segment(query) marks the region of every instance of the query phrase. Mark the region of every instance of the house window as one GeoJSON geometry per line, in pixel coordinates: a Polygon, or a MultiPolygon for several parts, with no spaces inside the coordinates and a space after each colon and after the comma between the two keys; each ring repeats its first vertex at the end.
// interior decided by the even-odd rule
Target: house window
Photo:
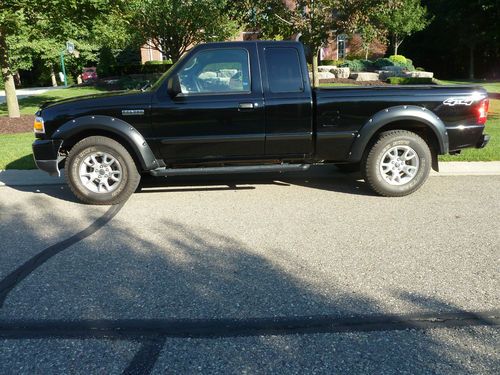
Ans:
{"type": "Polygon", "coordinates": [[[345,35],[339,35],[337,38],[337,59],[344,59],[346,56],[346,46],[347,36],[345,35]]]}

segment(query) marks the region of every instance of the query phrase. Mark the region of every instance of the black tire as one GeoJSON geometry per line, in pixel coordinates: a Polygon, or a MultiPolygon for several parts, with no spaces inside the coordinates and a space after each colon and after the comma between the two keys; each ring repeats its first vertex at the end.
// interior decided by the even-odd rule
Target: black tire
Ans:
{"type": "MultiPolygon", "coordinates": [[[[115,205],[127,200],[136,189],[140,181],[140,176],[135,163],[129,152],[119,143],[112,139],[102,136],[91,136],[78,142],[70,151],[65,164],[65,174],[67,182],[73,192],[78,199],[86,204],[101,205],[115,205]],[[106,173],[102,178],[109,185],[111,182],[111,186],[107,192],[105,188],[101,192],[91,191],[95,189],[101,190],[101,183],[96,184],[90,181],[85,185],[80,176],[81,168],[86,168],[95,171],[95,167],[87,167],[83,163],[92,155],[108,155],[116,161],[108,167],[111,172],[119,181],[111,180],[106,173]]],[[[101,178],[99,172],[95,172],[97,177],[101,178]]]]}
{"type": "Polygon", "coordinates": [[[359,172],[361,169],[361,164],[359,163],[349,163],[347,164],[335,164],[336,168],[342,173],[350,173],[359,172]]]}
{"type": "Polygon", "coordinates": [[[374,191],[383,196],[390,197],[398,197],[407,195],[413,193],[421,187],[428,177],[431,169],[432,156],[428,145],[422,138],[413,132],[402,130],[394,130],[381,133],[378,139],[367,153],[363,165],[362,170],[364,173],[365,180],[374,191]],[[397,155],[396,159],[386,159],[392,157],[387,154],[391,149],[395,155],[407,148],[412,149],[418,158],[412,161],[401,158],[397,155]],[[411,179],[409,175],[405,172],[398,172],[397,168],[409,168],[416,171],[411,179]],[[400,180],[401,185],[394,185],[398,181],[389,182],[393,177],[400,179],[399,175],[410,181],[406,182],[400,180]],[[395,172],[392,171],[390,167],[385,166],[384,174],[381,170],[381,165],[383,161],[387,164],[390,163],[395,172]],[[404,149],[399,151],[398,148],[404,149]],[[413,167],[410,163],[414,163],[413,167]]]}

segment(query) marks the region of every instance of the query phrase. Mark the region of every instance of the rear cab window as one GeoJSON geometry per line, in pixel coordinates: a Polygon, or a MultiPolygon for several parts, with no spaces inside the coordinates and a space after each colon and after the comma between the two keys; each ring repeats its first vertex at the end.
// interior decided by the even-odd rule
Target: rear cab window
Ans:
{"type": "Polygon", "coordinates": [[[265,49],[265,61],[268,79],[269,89],[270,93],[299,93],[304,91],[304,86],[299,55],[295,48],[285,47],[271,47],[265,49]]]}

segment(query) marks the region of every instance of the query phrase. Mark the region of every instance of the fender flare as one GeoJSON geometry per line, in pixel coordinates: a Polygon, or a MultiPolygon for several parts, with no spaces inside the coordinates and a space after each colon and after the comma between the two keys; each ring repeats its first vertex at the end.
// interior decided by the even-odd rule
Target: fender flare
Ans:
{"type": "Polygon", "coordinates": [[[438,154],[446,154],[449,150],[449,142],[446,127],[442,120],[431,111],[423,107],[410,105],[399,106],[391,107],[378,112],[363,125],[356,138],[349,154],[349,160],[356,162],[361,160],[364,152],[369,142],[377,131],[378,131],[384,126],[392,122],[407,120],[412,120],[424,124],[433,131],[438,141],[438,154]]]}
{"type": "Polygon", "coordinates": [[[123,120],[109,116],[99,115],[93,115],[89,116],[84,116],[70,120],[59,127],[53,135],[53,139],[68,139],[84,131],[95,130],[104,130],[116,134],[127,141],[129,146],[131,147],[142,167],[145,171],[154,169],[159,167],[159,163],[144,137],[132,126],[123,120]]]}

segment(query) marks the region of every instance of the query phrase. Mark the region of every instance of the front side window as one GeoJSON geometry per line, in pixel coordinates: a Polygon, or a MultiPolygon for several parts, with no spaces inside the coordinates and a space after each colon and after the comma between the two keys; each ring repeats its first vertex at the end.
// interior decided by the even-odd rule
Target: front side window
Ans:
{"type": "Polygon", "coordinates": [[[200,51],[190,58],[179,72],[179,78],[182,94],[207,94],[249,92],[251,88],[250,83],[249,54],[245,49],[220,49],[200,51]]]}

